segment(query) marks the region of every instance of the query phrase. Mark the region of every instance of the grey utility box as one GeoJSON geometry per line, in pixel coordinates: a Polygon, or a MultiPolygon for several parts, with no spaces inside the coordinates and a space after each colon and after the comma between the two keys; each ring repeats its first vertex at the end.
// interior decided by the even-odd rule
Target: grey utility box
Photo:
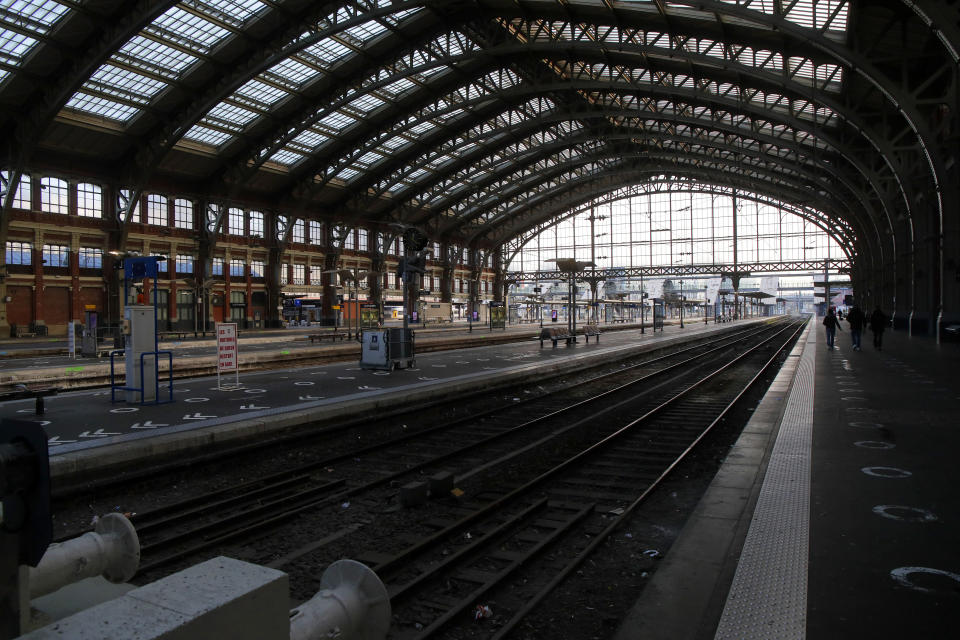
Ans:
{"type": "Polygon", "coordinates": [[[389,370],[397,368],[407,368],[415,366],[414,351],[414,333],[412,329],[394,328],[372,331],[364,330],[362,334],[362,342],[360,367],[368,369],[380,369],[389,370]]]}
{"type": "Polygon", "coordinates": [[[362,332],[360,365],[362,368],[379,369],[390,369],[391,367],[388,358],[387,330],[365,330],[362,332]]]}

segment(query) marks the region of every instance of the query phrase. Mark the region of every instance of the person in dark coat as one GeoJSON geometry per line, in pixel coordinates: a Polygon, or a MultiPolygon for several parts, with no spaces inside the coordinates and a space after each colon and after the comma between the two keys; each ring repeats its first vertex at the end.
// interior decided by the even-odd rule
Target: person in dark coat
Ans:
{"type": "Polygon", "coordinates": [[[847,313],[847,321],[849,325],[852,343],[852,348],[857,351],[861,351],[861,339],[862,331],[866,322],[865,314],[859,308],[855,303],[847,313]]]}
{"type": "Polygon", "coordinates": [[[823,324],[826,329],[827,346],[829,350],[834,350],[834,340],[836,331],[840,329],[840,324],[835,314],[834,308],[831,305],[828,309],[827,315],[824,317],[823,324]]]}
{"type": "Polygon", "coordinates": [[[883,333],[888,323],[888,318],[882,311],[879,304],[872,313],[870,317],[870,327],[873,334],[873,345],[878,350],[882,350],[882,343],[883,333]]]}

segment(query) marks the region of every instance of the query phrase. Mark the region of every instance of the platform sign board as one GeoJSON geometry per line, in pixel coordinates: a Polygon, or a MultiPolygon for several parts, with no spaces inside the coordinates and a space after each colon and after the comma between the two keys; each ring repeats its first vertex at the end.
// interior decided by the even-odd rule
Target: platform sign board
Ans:
{"type": "Polygon", "coordinates": [[[217,359],[218,388],[223,388],[220,379],[221,373],[233,371],[235,374],[235,379],[234,386],[239,386],[238,373],[238,352],[237,329],[238,325],[235,323],[216,323],[217,348],[218,360],[217,359]]]}
{"type": "Polygon", "coordinates": [[[361,304],[360,308],[361,328],[368,329],[376,328],[379,324],[379,307],[375,304],[361,304]]]}
{"type": "Polygon", "coordinates": [[[490,314],[490,329],[506,329],[506,310],[503,302],[492,302],[489,304],[490,314]]]}
{"type": "Polygon", "coordinates": [[[72,320],[68,322],[67,332],[68,344],[68,357],[75,359],[76,357],[76,329],[75,322],[72,320]]]}

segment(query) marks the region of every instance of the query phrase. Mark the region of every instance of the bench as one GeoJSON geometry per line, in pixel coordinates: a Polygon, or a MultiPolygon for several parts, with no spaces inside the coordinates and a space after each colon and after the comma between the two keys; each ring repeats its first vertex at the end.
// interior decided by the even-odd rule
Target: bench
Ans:
{"type": "Polygon", "coordinates": [[[339,332],[331,332],[327,333],[318,333],[307,335],[312,345],[316,341],[321,341],[328,339],[332,342],[339,340],[346,340],[346,334],[339,332]]]}
{"type": "Polygon", "coordinates": [[[36,333],[31,331],[27,331],[24,327],[17,326],[14,333],[14,337],[19,338],[32,338],[36,336],[36,333]]]}
{"type": "Polygon", "coordinates": [[[0,402],[33,398],[35,398],[35,415],[43,415],[45,411],[44,398],[58,393],[58,388],[54,387],[39,387],[29,388],[19,383],[12,391],[0,392],[0,402]]]}
{"type": "Polygon", "coordinates": [[[557,346],[559,340],[563,340],[569,345],[573,337],[565,327],[552,327],[550,328],[543,328],[539,334],[540,346],[543,347],[544,340],[548,340],[552,341],[553,348],[557,346]]]}
{"type": "Polygon", "coordinates": [[[586,342],[589,343],[589,337],[594,335],[599,343],[599,337],[601,333],[599,326],[596,324],[587,324],[583,326],[582,333],[586,338],[586,342]]]}

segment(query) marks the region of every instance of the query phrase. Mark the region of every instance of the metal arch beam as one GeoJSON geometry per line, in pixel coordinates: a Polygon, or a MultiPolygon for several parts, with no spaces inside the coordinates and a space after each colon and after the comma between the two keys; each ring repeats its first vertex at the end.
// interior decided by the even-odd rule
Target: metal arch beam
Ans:
{"type": "MultiPolygon", "coordinates": [[[[757,24],[772,23],[778,34],[788,36],[791,46],[799,40],[804,40],[828,56],[828,61],[842,66],[866,78],[894,108],[893,113],[903,113],[899,106],[908,95],[904,95],[895,78],[890,78],[880,73],[870,61],[845,49],[844,45],[832,40],[816,30],[804,28],[781,17],[768,15],[724,2],[708,1],[698,4],[697,10],[709,10],[716,16],[729,15],[750,20],[757,24]],[[900,99],[891,98],[891,94],[900,94],[900,99]]],[[[625,24],[637,28],[642,28],[643,11],[633,13],[632,19],[624,12],[619,12],[615,20],[607,20],[606,25],[619,27],[625,24]]],[[[572,20],[570,15],[556,14],[556,21],[600,22],[604,19],[603,15],[591,14],[590,20],[583,19],[579,14],[572,20]]],[[[903,188],[909,182],[897,177],[909,216],[912,217],[911,193],[903,188]]],[[[931,177],[937,181],[935,168],[924,147],[921,160],[926,160],[931,169],[931,177]]],[[[904,121],[916,132],[916,122],[921,121],[914,112],[912,122],[909,116],[904,121]]],[[[889,163],[899,155],[887,151],[880,156],[889,163]]],[[[525,19],[529,17],[519,12],[514,16],[525,19]]],[[[686,29],[694,35],[698,32],[695,27],[686,29]]],[[[714,39],[726,42],[729,38],[720,36],[714,39]]],[[[923,136],[918,134],[918,142],[924,146],[923,136]]],[[[838,113],[848,113],[848,109],[838,109],[838,113]]],[[[702,24],[707,25],[716,22],[704,20],[702,24]]],[[[783,47],[770,46],[774,51],[783,47]]],[[[671,19],[676,19],[675,15],[671,13],[671,19]]],[[[888,224],[893,227],[892,220],[888,224]]],[[[501,10],[501,16],[506,10],[501,10]]]]}
{"type": "Polygon", "coordinates": [[[278,61],[276,53],[305,31],[302,23],[317,21],[319,17],[334,10],[343,2],[329,2],[317,3],[305,2],[299,9],[286,5],[281,8],[274,8],[273,13],[278,16],[277,27],[266,34],[258,34],[259,46],[251,46],[241,55],[233,59],[230,66],[209,60],[193,71],[193,75],[210,75],[211,68],[215,69],[216,82],[206,84],[199,92],[187,93],[177,106],[151,130],[143,134],[139,153],[141,165],[152,166],[158,164],[191,127],[202,119],[205,114],[260,72],[267,69],[278,61]]]}
{"type": "MultiPolygon", "coordinates": [[[[675,265],[665,265],[649,267],[615,267],[590,271],[586,270],[575,272],[572,277],[579,282],[588,282],[593,278],[605,279],[618,278],[652,277],[686,275],[718,275],[732,272],[735,265],[731,263],[714,263],[710,264],[675,265]]],[[[829,268],[849,268],[850,260],[830,260],[802,260],[775,262],[738,263],[735,267],[754,273],[769,273],[823,271],[829,268]]],[[[571,276],[570,272],[562,272],[558,270],[529,272],[521,271],[512,271],[508,274],[513,281],[528,282],[567,281],[571,276]]]]}
{"type": "MultiPolygon", "coordinates": [[[[942,275],[944,271],[944,234],[946,226],[945,211],[954,211],[960,204],[958,190],[946,188],[950,176],[944,155],[938,152],[939,147],[929,119],[920,111],[920,100],[905,86],[908,70],[901,66],[892,65],[893,76],[886,74],[866,55],[827,38],[813,30],[801,28],[779,16],[774,16],[770,21],[771,25],[787,34],[809,33],[810,43],[836,58],[837,62],[857,74],[878,91],[892,108],[891,112],[902,117],[915,137],[919,146],[917,164],[927,167],[935,196],[934,201],[936,220],[935,228],[936,240],[931,250],[937,264],[938,273],[942,275]]],[[[942,312],[944,297],[944,278],[939,276],[936,288],[931,290],[934,296],[930,301],[932,316],[942,312]]],[[[704,0],[704,6],[716,6],[719,11],[735,16],[742,16],[755,13],[737,6],[710,0],[704,0]]],[[[911,254],[916,250],[914,234],[914,215],[911,209],[909,222],[907,247],[911,254]]],[[[956,60],[956,52],[941,36],[940,40],[952,60],[956,60]]],[[[912,311],[914,304],[912,299],[909,304],[912,311]]],[[[904,0],[906,6],[912,6],[904,0]]]]}
{"type": "MultiPolygon", "coordinates": [[[[544,191],[508,212],[501,215],[499,220],[491,221],[475,229],[467,238],[466,243],[477,241],[486,232],[488,242],[500,242],[538,223],[545,207],[576,205],[594,196],[604,184],[610,189],[617,188],[642,179],[645,174],[662,175],[666,173],[684,177],[693,177],[712,182],[723,182],[736,185],[740,188],[760,193],[766,193],[781,200],[793,198],[799,200],[803,194],[785,185],[765,183],[761,180],[734,178],[720,168],[684,167],[674,166],[666,169],[661,163],[648,166],[619,167],[605,172],[599,172],[565,181],[559,186],[544,191]],[[588,193],[586,198],[577,196],[584,191],[588,193]]],[[[850,229],[837,225],[838,213],[832,212],[833,234],[848,237],[850,229]]],[[[828,214],[833,208],[832,202],[822,202],[824,206],[810,205],[828,214]]],[[[552,208],[547,217],[553,214],[552,208]]]]}
{"type": "Polygon", "coordinates": [[[960,24],[956,12],[952,13],[944,2],[936,0],[901,0],[903,4],[916,13],[924,25],[928,27],[941,42],[955,64],[960,63],[960,24]]]}
{"type": "MultiPolygon", "coordinates": [[[[521,86],[502,93],[501,97],[514,96],[516,102],[520,102],[524,96],[541,94],[557,89],[568,89],[572,86],[579,89],[594,88],[620,93],[641,93],[645,91],[662,98],[676,100],[678,95],[685,96],[684,102],[691,105],[702,106],[715,104],[724,109],[746,111],[796,130],[802,130],[825,141],[849,160],[859,159],[864,155],[862,150],[854,149],[843,150],[846,146],[816,128],[815,124],[749,103],[744,103],[712,94],[705,94],[692,90],[677,89],[652,86],[637,88],[627,85],[613,85],[609,83],[592,83],[580,81],[576,83],[558,83],[554,85],[526,87],[521,86]]],[[[890,144],[878,135],[867,135],[869,129],[861,123],[857,123],[858,128],[881,158],[885,158],[884,153],[894,154],[890,144]]],[[[418,185],[407,190],[411,194],[424,190],[422,186],[418,185]]],[[[903,197],[906,207],[910,204],[909,193],[904,192],[903,197]]],[[[906,182],[903,177],[894,177],[901,188],[906,182]]],[[[887,166],[896,174],[896,169],[887,160],[887,166]]],[[[408,199],[402,194],[397,200],[401,203],[408,199]]],[[[453,171],[458,164],[454,162],[448,170],[453,171]]],[[[711,127],[714,123],[704,123],[699,126],[711,127]]],[[[466,124],[472,126],[476,124],[472,120],[466,124]]],[[[779,146],[787,146],[782,142],[778,142],[779,146]]],[[[461,127],[462,132],[470,127],[461,127]]],[[[635,112],[633,117],[640,117],[635,112]]],[[[623,113],[628,117],[632,114],[623,113]]]]}
{"type": "MultiPolygon", "coordinates": [[[[832,213],[832,224],[837,233],[852,242],[853,237],[859,235],[857,231],[858,225],[840,224],[841,218],[836,210],[831,212],[832,207],[820,207],[822,211],[832,213]]],[[[803,192],[804,186],[767,185],[766,189],[773,189],[781,193],[793,190],[795,198],[798,192],[803,192]]],[[[561,178],[568,172],[564,171],[565,167],[557,167],[558,171],[543,177],[547,180],[561,178]]],[[[550,197],[558,191],[562,191],[562,187],[555,187],[538,193],[538,195],[546,194],[550,197]]],[[[588,181],[590,176],[580,176],[568,183],[574,184],[578,181],[588,181]]],[[[725,174],[722,168],[707,169],[719,174],[725,174]]],[[[515,214],[511,212],[500,214],[501,220],[515,214]]],[[[754,179],[754,184],[767,182],[761,177],[754,179]]],[[[662,165],[656,165],[657,169],[663,170],[662,165]]],[[[496,226],[496,222],[491,222],[488,226],[496,226]]],[[[614,167],[614,171],[624,171],[614,167]]],[[[476,237],[472,237],[470,241],[475,241],[476,237]]],[[[442,233],[440,237],[446,237],[442,233]]]]}
{"type": "MultiPolygon", "coordinates": [[[[529,95],[544,95],[554,91],[568,92],[573,89],[606,91],[624,94],[655,94],[667,99],[675,99],[677,94],[685,91],[681,88],[663,87],[648,83],[633,84],[592,81],[579,78],[566,81],[517,87],[498,93],[498,97],[506,97],[517,92],[525,92],[529,95]]],[[[755,88],[771,91],[797,99],[827,106],[841,114],[844,107],[831,98],[820,95],[814,90],[794,81],[783,83],[781,79],[742,64],[738,69],[742,75],[748,75],[755,79],[760,86],[755,88]]],[[[794,116],[781,114],[772,108],[764,108],[759,105],[730,100],[724,96],[692,91],[705,100],[727,101],[727,109],[742,110],[747,105],[784,125],[796,129],[803,129],[816,137],[822,137],[812,122],[804,126],[797,126],[804,121],[794,116]]],[[[496,58],[508,61],[534,48],[539,50],[545,56],[555,51],[557,45],[545,43],[529,45],[509,45],[485,50],[483,54],[486,59],[496,58]]],[[[699,56],[698,62],[708,62],[712,65],[704,68],[711,73],[704,73],[704,77],[721,78],[732,83],[737,81],[737,76],[724,71],[718,71],[712,66],[715,60],[706,56],[699,56]]],[[[606,64],[610,55],[600,47],[590,47],[590,53],[601,56],[606,64]]],[[[864,135],[869,129],[865,123],[857,122],[854,129],[864,135]]],[[[419,149],[411,148],[405,156],[416,157],[422,154],[419,149]]],[[[881,136],[867,136],[875,149],[881,136]]],[[[363,192],[369,182],[376,181],[374,177],[357,188],[363,192]]],[[[675,57],[686,57],[693,61],[692,54],[677,53],[675,57]]],[[[661,55],[663,49],[647,48],[661,55]]],[[[504,66],[498,63],[490,68],[494,69],[504,66]]],[[[640,53],[644,59],[650,56],[640,53]]],[[[399,159],[396,164],[405,164],[399,159]]],[[[842,149],[837,142],[835,148],[842,149]]]]}
{"type": "MultiPolygon", "coordinates": [[[[536,131],[545,122],[552,123],[562,121],[617,117],[638,118],[646,116],[635,111],[624,109],[599,108],[595,109],[586,108],[581,112],[572,109],[558,113],[549,113],[530,120],[530,126],[512,128],[509,132],[512,136],[521,135],[527,131],[536,131]]],[[[770,136],[723,123],[686,116],[666,115],[650,112],[648,119],[660,119],[681,122],[692,127],[720,130],[739,137],[746,137],[747,134],[756,139],[764,139],[767,143],[781,147],[796,147],[797,143],[770,136]]],[[[434,183],[468,166],[479,159],[476,154],[472,154],[460,162],[453,163],[444,174],[438,174],[436,178],[423,182],[434,183]]],[[[419,184],[406,189],[406,194],[402,193],[398,200],[404,200],[424,190],[424,184],[419,184]]],[[[800,122],[796,122],[797,126],[812,131],[812,124],[800,122]]],[[[687,102],[699,106],[710,106],[705,102],[696,102],[692,99],[687,102]]],[[[821,139],[834,143],[832,137],[821,135],[821,139]]],[[[843,156],[852,161],[857,157],[850,154],[843,156]]],[[[771,114],[760,112],[766,120],[771,114]]]]}
{"type": "MultiPolygon", "coordinates": [[[[522,136],[529,130],[534,131],[553,122],[601,117],[606,118],[618,116],[633,117],[637,113],[626,110],[586,110],[582,113],[576,112],[567,112],[540,117],[537,122],[531,120],[530,125],[510,131],[511,136],[522,136]]],[[[684,116],[682,117],[669,117],[670,120],[693,127],[704,127],[723,131],[732,135],[742,136],[746,133],[738,126],[723,124],[684,116]]],[[[877,178],[858,156],[850,155],[846,158],[871,185],[883,203],[888,219],[890,218],[889,204],[885,199],[877,178]]],[[[761,134],[750,132],[753,138],[782,147],[789,146],[787,141],[761,134]]],[[[452,164],[449,170],[450,174],[467,167],[478,159],[472,155],[459,162],[452,164]]],[[[403,201],[415,196],[413,186],[405,194],[401,193],[397,200],[403,201]]],[[[797,125],[812,130],[813,126],[809,123],[797,122],[797,125]]],[[[441,182],[441,177],[437,177],[429,181],[435,186],[441,182]]],[[[399,204],[393,206],[391,210],[399,209],[399,204]]],[[[829,143],[832,139],[821,135],[829,143]]],[[[669,116],[660,116],[667,120],[669,116]]],[[[651,113],[649,119],[656,115],[651,113]]],[[[767,112],[761,112],[765,117],[767,112]]],[[[422,186],[417,192],[422,192],[422,186]]]]}
{"type": "MultiPolygon", "coordinates": [[[[639,182],[644,174],[668,175],[713,183],[722,183],[757,193],[766,194],[773,198],[783,200],[784,194],[799,201],[803,200],[803,192],[787,193],[785,186],[767,184],[753,180],[746,180],[719,170],[688,167],[655,165],[648,167],[635,167],[595,174],[565,184],[563,188],[539,194],[539,198],[509,213],[512,224],[489,223],[476,229],[468,238],[468,242],[478,239],[485,234],[489,243],[496,244],[518,235],[528,228],[554,215],[556,211],[587,201],[598,193],[606,192],[639,182]],[[526,220],[520,224],[515,224],[521,219],[526,220]]],[[[828,213],[833,207],[828,201],[824,207],[812,207],[828,213]]],[[[833,234],[839,233],[837,229],[832,229],[833,234]]],[[[834,213],[832,220],[840,217],[834,213]]]]}
{"type": "MultiPolygon", "coordinates": [[[[437,95],[446,95],[477,81],[483,74],[465,79],[462,74],[470,72],[469,68],[461,65],[456,73],[439,74],[424,86],[424,90],[403,96],[391,109],[380,110],[371,114],[365,121],[366,125],[359,131],[352,129],[345,132],[342,138],[332,141],[324,146],[323,152],[314,154],[290,170],[291,182],[299,182],[297,188],[302,191],[311,191],[325,186],[330,178],[317,181],[317,171],[325,167],[331,167],[326,175],[333,176],[355,159],[380,148],[380,142],[399,132],[392,126],[412,114],[427,108],[437,101],[437,95]]],[[[496,94],[485,94],[488,101],[496,94]]]]}
{"type": "MultiPolygon", "coordinates": [[[[519,168],[533,164],[551,155],[557,151],[595,140],[610,142],[636,141],[640,138],[649,137],[645,142],[674,141],[686,144],[703,146],[736,153],[756,159],[765,160],[788,167],[793,171],[808,175],[812,181],[821,177],[825,179],[834,178],[854,196],[861,200],[863,196],[847,177],[837,172],[828,177],[818,176],[813,172],[820,167],[803,165],[780,158],[772,158],[752,149],[739,148],[727,143],[684,135],[650,135],[646,130],[637,130],[635,134],[625,127],[610,126],[581,132],[577,135],[556,140],[550,144],[537,147],[533,153],[528,150],[520,154],[515,154],[511,157],[497,156],[505,160],[516,161],[523,155],[523,164],[511,165],[480,180],[471,182],[470,186],[461,189],[438,201],[431,202],[430,208],[439,211],[446,211],[454,208],[475,192],[506,178],[519,168]]],[[[496,145],[500,148],[510,145],[509,143],[496,145]]],[[[717,159],[707,155],[712,161],[717,159]]],[[[627,151],[636,151],[627,147],[627,151]]],[[[751,163],[751,168],[758,166],[751,163]]]]}
{"type": "MultiPolygon", "coordinates": [[[[225,167],[222,173],[232,178],[234,182],[242,182],[255,173],[272,155],[325,116],[345,106],[358,97],[387,86],[412,74],[408,72],[385,74],[381,79],[367,84],[362,91],[351,92],[370,76],[397,63],[404,56],[424,48],[434,40],[450,32],[447,25],[437,22],[420,30],[415,37],[408,33],[406,37],[394,36],[395,42],[389,45],[380,42],[379,56],[375,60],[370,53],[362,54],[365,64],[350,66],[350,75],[319,80],[305,89],[310,95],[317,94],[317,101],[323,101],[323,108],[318,109],[315,102],[308,102],[280,119],[274,118],[275,124],[261,136],[254,139],[245,139],[246,146],[238,155],[237,161],[225,167]]],[[[292,172],[294,181],[300,173],[300,180],[312,179],[312,168],[319,163],[319,157],[298,167],[292,172]]],[[[356,137],[357,132],[347,131],[351,138],[356,137]]],[[[361,124],[361,131],[369,130],[361,124]]]]}
{"type": "MultiPolygon", "coordinates": [[[[496,196],[473,206],[473,210],[486,211],[528,189],[535,192],[536,185],[545,180],[550,180],[563,173],[569,168],[592,163],[606,158],[651,157],[663,156],[672,154],[648,154],[647,150],[627,147],[619,148],[604,147],[598,150],[552,166],[551,171],[532,173],[527,179],[517,182],[515,187],[497,192],[496,196]]],[[[822,188],[837,201],[845,201],[846,192],[842,193],[834,189],[833,185],[819,185],[820,176],[798,169],[799,177],[791,176],[788,181],[807,189],[822,188]],[[805,181],[799,182],[805,177],[805,181]]],[[[464,215],[440,228],[439,233],[440,237],[445,237],[459,225],[464,223],[468,224],[479,215],[475,213],[471,218],[464,215]]],[[[712,163],[725,164],[725,160],[716,158],[703,154],[691,152],[685,154],[695,162],[704,161],[712,163]]],[[[770,176],[781,176],[780,173],[764,167],[751,166],[749,170],[770,176]]],[[[529,160],[531,164],[550,155],[550,149],[529,160]]],[[[496,180],[502,180],[507,176],[499,176],[496,180]]],[[[556,146],[564,148],[563,141],[556,146]]],[[[849,195],[856,195],[855,190],[849,195]]],[[[676,153],[677,158],[682,154],[676,153]]]]}
{"type": "MultiPolygon", "coordinates": [[[[912,96],[904,92],[897,79],[888,77],[870,60],[861,54],[830,38],[818,30],[804,27],[781,16],[768,14],[728,2],[713,0],[703,0],[697,3],[697,9],[719,16],[728,16],[747,20],[757,24],[770,25],[777,33],[790,39],[791,49],[801,42],[820,51],[828,57],[830,62],[842,66],[866,79],[870,84],[878,88],[881,94],[894,108],[894,113],[902,114],[925,148],[933,147],[929,129],[912,103],[912,96]]],[[[602,22],[604,13],[591,14],[591,23],[614,27],[643,28],[644,20],[649,21],[652,14],[649,8],[639,5],[618,11],[616,16],[607,15],[607,22],[602,22]]],[[[689,35],[698,36],[697,25],[716,24],[705,20],[691,23],[689,35]]],[[[557,14],[555,20],[573,21],[567,10],[567,15],[557,14]]],[[[521,10],[511,14],[514,18],[530,19],[521,10]]],[[[762,32],[755,31],[749,42],[762,38],[762,32]]],[[[668,17],[673,22],[677,22],[682,18],[671,12],[668,17]]],[[[501,17],[509,12],[505,7],[498,10],[501,17]]],[[[537,15],[538,19],[549,12],[544,11],[537,15]]],[[[903,0],[905,5],[910,6],[909,0],[903,0]]],[[[725,30],[730,31],[729,25],[724,25],[725,30]]],[[[712,40],[718,36],[708,35],[712,40]]],[[[925,149],[924,155],[930,155],[925,149]]]]}
{"type": "MultiPolygon", "coordinates": [[[[319,8],[312,2],[285,21],[257,47],[252,48],[215,83],[188,104],[167,124],[152,132],[143,146],[149,150],[150,163],[159,163],[193,125],[200,121],[207,112],[250,80],[280,62],[323,40],[359,24],[391,15],[409,7],[396,4],[362,12],[357,2],[326,2],[319,8]],[[355,15],[324,28],[314,29],[309,35],[298,37],[304,33],[303,22],[318,22],[336,11],[341,6],[354,6],[355,15]]],[[[395,61],[398,49],[408,46],[408,38],[394,34],[392,42],[378,43],[378,54],[366,51],[355,55],[353,64],[342,63],[333,73],[320,73],[318,79],[302,88],[298,93],[290,93],[303,104],[281,119],[271,112],[253,126],[263,128],[266,120],[274,122],[262,136],[239,135],[238,139],[243,148],[230,154],[240,157],[237,161],[223,164],[214,180],[232,176],[235,184],[242,184],[280,147],[304,129],[294,129],[293,124],[317,112],[314,100],[337,94],[342,101],[350,89],[364,78],[387,66],[386,60],[395,61]],[[343,68],[349,68],[349,73],[341,73],[343,68]]],[[[436,22],[422,40],[447,32],[446,28],[436,22]]],[[[291,112],[288,101],[283,108],[291,112]]]]}

